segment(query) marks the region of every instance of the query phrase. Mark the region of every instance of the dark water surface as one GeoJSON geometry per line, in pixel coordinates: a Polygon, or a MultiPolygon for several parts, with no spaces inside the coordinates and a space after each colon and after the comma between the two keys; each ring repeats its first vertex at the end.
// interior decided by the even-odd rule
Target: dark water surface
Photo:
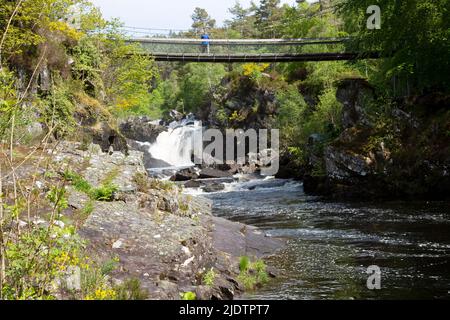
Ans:
{"type": "Polygon", "coordinates": [[[450,203],[438,202],[407,202],[345,203],[324,201],[319,198],[305,195],[301,184],[277,180],[257,180],[233,185],[228,192],[207,195],[214,201],[214,215],[260,227],[269,235],[288,238],[287,247],[274,257],[269,258],[268,263],[280,270],[280,276],[259,291],[244,297],[250,299],[389,299],[450,298],[450,203]],[[381,267],[381,290],[367,290],[367,268],[372,265],[381,267]]]}

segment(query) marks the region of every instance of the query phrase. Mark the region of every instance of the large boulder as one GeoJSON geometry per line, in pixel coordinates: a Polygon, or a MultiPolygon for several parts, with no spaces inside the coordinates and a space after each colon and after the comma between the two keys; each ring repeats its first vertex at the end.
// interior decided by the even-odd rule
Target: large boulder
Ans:
{"type": "Polygon", "coordinates": [[[166,128],[152,121],[146,117],[132,117],[120,123],[119,127],[122,134],[127,138],[133,140],[144,142],[154,143],[159,135],[166,130],[166,128]]]}
{"type": "Polygon", "coordinates": [[[199,179],[203,179],[222,178],[228,178],[233,176],[233,174],[231,172],[227,171],[222,171],[217,169],[209,168],[205,168],[200,171],[199,179]]]}
{"type": "Polygon", "coordinates": [[[171,177],[171,181],[187,181],[199,178],[199,175],[196,169],[192,167],[193,168],[188,168],[181,170],[176,173],[171,177]]]}
{"type": "Polygon", "coordinates": [[[95,126],[89,127],[88,126],[81,128],[84,142],[88,143],[92,143],[96,144],[100,146],[103,152],[109,152],[111,148],[115,151],[119,151],[128,154],[128,147],[127,142],[124,136],[108,122],[104,121],[105,122],[98,122],[95,126]]]}
{"type": "Polygon", "coordinates": [[[222,191],[225,189],[225,185],[222,183],[212,183],[214,184],[207,185],[201,189],[207,193],[212,193],[222,191]]]}

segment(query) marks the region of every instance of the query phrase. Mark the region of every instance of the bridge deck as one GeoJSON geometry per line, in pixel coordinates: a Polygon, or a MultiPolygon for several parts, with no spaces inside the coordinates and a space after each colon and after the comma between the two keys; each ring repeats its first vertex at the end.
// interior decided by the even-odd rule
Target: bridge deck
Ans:
{"type": "Polygon", "coordinates": [[[208,54],[188,54],[156,53],[148,53],[157,61],[199,62],[220,63],[247,62],[283,62],[330,61],[341,61],[363,59],[375,59],[379,57],[378,53],[373,53],[361,55],[354,53],[316,53],[294,54],[208,54]]]}

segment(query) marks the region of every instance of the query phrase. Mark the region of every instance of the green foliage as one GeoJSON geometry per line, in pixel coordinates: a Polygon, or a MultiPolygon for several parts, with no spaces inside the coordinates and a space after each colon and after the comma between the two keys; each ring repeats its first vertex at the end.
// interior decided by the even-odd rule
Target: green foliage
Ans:
{"type": "Polygon", "coordinates": [[[79,214],[80,214],[80,219],[84,221],[85,220],[91,215],[94,210],[94,202],[91,200],[89,200],[81,210],[79,214]]]}
{"type": "Polygon", "coordinates": [[[202,8],[196,7],[192,16],[191,15],[193,22],[192,27],[193,31],[197,34],[201,34],[205,32],[208,32],[215,27],[216,21],[213,19],[211,17],[206,10],[202,8]]]}
{"type": "Polygon", "coordinates": [[[316,110],[312,115],[311,120],[317,127],[316,132],[330,135],[331,137],[335,136],[340,132],[341,128],[341,122],[342,104],[336,100],[336,89],[331,88],[324,91],[322,95],[319,98],[319,102],[316,110]]]}
{"type": "Polygon", "coordinates": [[[448,40],[450,25],[450,21],[448,17],[450,10],[450,3],[446,0],[421,0],[401,1],[379,0],[375,1],[367,0],[348,0],[341,3],[341,12],[347,28],[354,39],[352,48],[363,52],[372,51],[381,51],[386,58],[381,61],[381,68],[378,73],[384,80],[383,87],[393,94],[390,82],[393,77],[407,79],[411,91],[420,92],[424,90],[439,90],[448,91],[450,87],[450,80],[448,76],[450,72],[450,44],[448,40]],[[366,26],[368,15],[364,12],[369,5],[379,5],[382,11],[382,19],[381,30],[369,30],[366,26]]]}
{"type": "Polygon", "coordinates": [[[1,58],[7,59],[14,55],[22,54],[26,52],[31,48],[45,41],[43,34],[43,30],[51,30],[64,25],[64,30],[69,34],[75,35],[77,32],[66,24],[56,23],[68,16],[71,10],[71,6],[82,2],[79,0],[47,0],[25,1],[14,1],[2,0],[0,3],[0,30],[5,30],[8,21],[13,17],[11,25],[9,27],[5,41],[0,49],[2,53],[1,58]],[[16,9],[16,15],[12,16],[16,9]],[[34,27],[39,24],[39,28],[34,27]]]}
{"type": "Polygon", "coordinates": [[[56,212],[60,215],[63,210],[68,208],[68,201],[66,197],[66,192],[65,188],[60,188],[56,186],[53,186],[47,194],[47,198],[54,206],[55,209],[56,207],[56,212]]]}
{"type": "Polygon", "coordinates": [[[92,200],[101,201],[112,201],[114,198],[114,194],[118,191],[118,187],[112,183],[112,177],[107,177],[100,187],[95,188],[87,181],[80,175],[74,172],[70,171],[66,171],[63,175],[66,180],[71,182],[75,189],[88,195],[92,200]]]}
{"type": "Polygon", "coordinates": [[[182,79],[180,87],[180,93],[179,97],[183,104],[183,111],[188,112],[194,112],[198,110],[207,102],[207,98],[209,93],[214,87],[218,85],[226,73],[223,65],[219,64],[201,64],[189,63],[181,70],[180,75],[182,79]]]}
{"type": "Polygon", "coordinates": [[[84,36],[72,50],[72,56],[74,60],[73,70],[72,71],[75,78],[82,81],[84,88],[88,90],[92,88],[90,94],[94,96],[98,95],[104,89],[100,71],[104,67],[103,62],[104,57],[98,45],[98,41],[92,37],[84,36]]]}
{"type": "Polygon", "coordinates": [[[117,288],[110,285],[108,279],[111,272],[115,270],[119,261],[116,257],[103,263],[88,260],[88,264],[84,265],[81,269],[81,290],[80,295],[85,300],[116,300],[118,296],[117,288]]]}
{"type": "Polygon", "coordinates": [[[190,301],[195,300],[197,299],[196,294],[193,292],[187,292],[183,293],[180,293],[180,296],[182,300],[186,300],[190,301]]]}
{"type": "Polygon", "coordinates": [[[124,282],[124,283],[120,285],[115,287],[115,291],[117,292],[117,296],[116,299],[119,300],[145,300],[148,298],[148,294],[145,290],[141,288],[141,284],[139,279],[129,279],[124,282]]]}
{"type": "Polygon", "coordinates": [[[0,138],[2,138],[10,124],[13,115],[17,110],[17,102],[16,79],[13,73],[5,69],[0,70],[0,138]]]}
{"type": "Polygon", "coordinates": [[[108,184],[101,185],[99,188],[96,188],[91,191],[91,197],[96,200],[99,201],[104,201],[108,202],[113,200],[114,198],[114,194],[118,191],[118,187],[116,185],[108,183],[108,184]]]}
{"type": "MultiPolygon", "coordinates": [[[[254,8],[243,8],[237,0],[235,4],[232,8],[228,9],[232,16],[231,20],[226,22],[228,29],[233,31],[237,33],[236,38],[256,38],[258,33],[255,26],[255,20],[256,22],[255,16],[251,14],[254,12],[254,8]]],[[[230,36],[229,38],[235,38],[230,36]]]]}
{"type": "Polygon", "coordinates": [[[41,227],[34,228],[28,232],[23,233],[14,241],[9,242],[6,249],[6,258],[8,262],[8,267],[6,271],[7,284],[3,288],[3,297],[6,299],[55,299],[51,286],[58,278],[62,277],[69,266],[75,266],[80,264],[79,255],[80,249],[83,245],[81,241],[75,233],[73,227],[60,227],[52,224],[49,228],[41,227]]]}
{"type": "Polygon", "coordinates": [[[281,17],[282,12],[280,6],[280,0],[260,0],[260,6],[256,8],[255,17],[255,25],[257,29],[262,37],[273,38],[279,36],[278,30],[279,26],[279,22],[281,17]]]}
{"type": "Polygon", "coordinates": [[[80,175],[72,171],[68,170],[66,170],[63,174],[64,179],[71,182],[73,187],[78,191],[88,194],[90,193],[92,189],[92,185],[87,181],[80,175]]]}
{"type": "Polygon", "coordinates": [[[277,92],[276,96],[278,104],[278,111],[277,124],[278,128],[282,128],[281,133],[281,137],[282,143],[290,146],[298,144],[300,125],[304,120],[308,106],[295,86],[290,86],[285,90],[277,92]]]}
{"type": "Polygon", "coordinates": [[[203,279],[202,279],[204,284],[208,286],[213,286],[214,284],[215,279],[217,275],[213,268],[212,268],[204,274],[203,279]]]}
{"type": "Polygon", "coordinates": [[[51,89],[48,95],[42,98],[37,100],[39,110],[41,115],[40,120],[42,122],[49,128],[54,128],[55,136],[63,136],[73,131],[76,125],[75,118],[74,120],[75,105],[73,93],[74,89],[74,83],[69,81],[64,81],[61,77],[56,74],[53,74],[53,81],[51,89]]]}
{"type": "Polygon", "coordinates": [[[247,272],[249,268],[250,264],[250,260],[249,257],[245,256],[242,256],[240,259],[239,264],[239,268],[241,272],[247,272]]]}
{"type": "Polygon", "coordinates": [[[149,109],[152,104],[153,97],[150,92],[151,83],[155,75],[153,60],[146,55],[141,54],[141,50],[137,47],[128,45],[122,47],[114,48],[111,59],[111,64],[105,72],[105,82],[106,92],[109,98],[107,103],[113,107],[113,111],[120,115],[126,115],[127,113],[136,114],[158,115],[157,110],[149,109]]]}
{"type": "Polygon", "coordinates": [[[257,287],[267,283],[269,278],[266,269],[266,265],[263,260],[258,260],[251,262],[249,258],[245,256],[240,258],[240,263],[239,265],[240,269],[240,273],[238,277],[238,281],[243,284],[246,290],[253,290],[257,287]]]}

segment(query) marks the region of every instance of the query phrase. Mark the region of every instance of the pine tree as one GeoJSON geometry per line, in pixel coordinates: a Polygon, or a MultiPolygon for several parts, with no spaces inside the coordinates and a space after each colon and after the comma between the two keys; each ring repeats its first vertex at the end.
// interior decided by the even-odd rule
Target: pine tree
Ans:
{"type": "Polygon", "coordinates": [[[256,26],[260,31],[262,37],[272,37],[276,36],[276,28],[279,23],[279,18],[281,14],[281,10],[279,6],[280,4],[280,0],[261,0],[260,5],[256,10],[255,16],[256,18],[256,26]]]}
{"type": "Polygon", "coordinates": [[[193,22],[192,27],[193,31],[197,34],[205,33],[214,28],[216,24],[216,20],[211,17],[206,10],[202,8],[196,7],[192,16],[191,15],[193,22]]]}

